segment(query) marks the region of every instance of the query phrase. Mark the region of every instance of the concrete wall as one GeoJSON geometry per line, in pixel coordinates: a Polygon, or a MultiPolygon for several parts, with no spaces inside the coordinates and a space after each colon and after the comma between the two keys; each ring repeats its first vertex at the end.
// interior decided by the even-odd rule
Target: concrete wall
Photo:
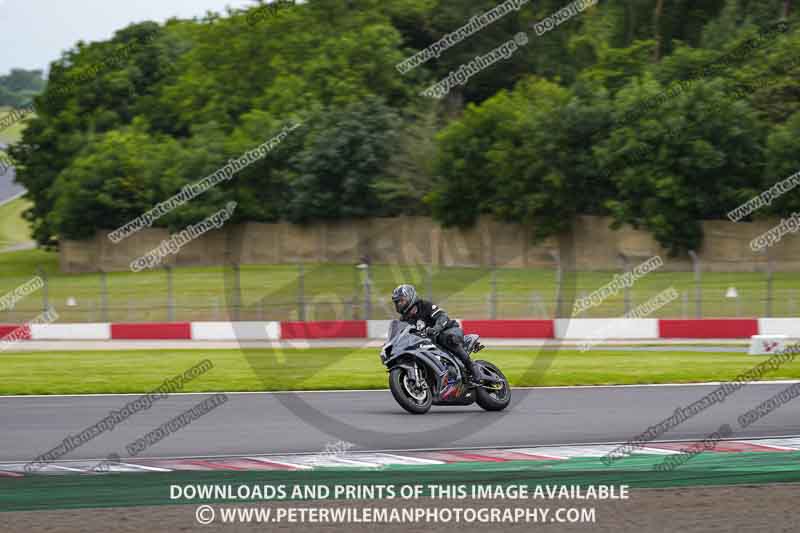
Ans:
{"type": "MultiPolygon", "coordinates": [[[[386,264],[429,264],[447,266],[490,266],[526,268],[552,268],[555,264],[554,257],[560,256],[565,264],[574,264],[577,270],[619,270],[622,266],[620,254],[627,256],[632,266],[659,253],[665,261],[664,270],[691,271],[692,263],[688,256],[670,258],[647,232],[627,227],[612,231],[609,218],[582,216],[575,219],[572,233],[532,244],[529,230],[523,226],[503,223],[483,216],[473,228],[442,228],[428,217],[406,217],[326,222],[303,226],[281,223],[248,223],[207,233],[165,259],[164,263],[176,266],[217,265],[230,260],[244,264],[285,264],[322,262],[353,264],[368,256],[372,262],[386,264]]],[[[744,222],[708,221],[703,223],[705,236],[703,247],[698,251],[705,271],[755,271],[764,269],[769,257],[775,271],[796,271],[800,266],[800,237],[796,234],[785,235],[780,243],[768,249],[768,253],[753,253],[748,246],[751,240],[775,225],[777,221],[744,222]]],[[[60,249],[60,266],[63,272],[123,271],[128,269],[131,261],[157,247],[169,234],[165,229],[147,229],[136,233],[118,244],[112,244],[105,231],[86,241],[62,241],[60,249]]]]}

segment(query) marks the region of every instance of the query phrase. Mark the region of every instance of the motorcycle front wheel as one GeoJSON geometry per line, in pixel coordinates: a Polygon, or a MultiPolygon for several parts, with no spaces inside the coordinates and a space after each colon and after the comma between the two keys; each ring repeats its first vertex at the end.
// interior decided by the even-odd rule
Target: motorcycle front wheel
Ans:
{"type": "Polygon", "coordinates": [[[396,367],[390,371],[389,380],[390,389],[395,399],[400,406],[407,411],[413,414],[424,414],[429,410],[432,404],[432,395],[429,387],[423,382],[423,388],[415,387],[413,381],[410,377],[406,368],[400,367],[396,367]]]}

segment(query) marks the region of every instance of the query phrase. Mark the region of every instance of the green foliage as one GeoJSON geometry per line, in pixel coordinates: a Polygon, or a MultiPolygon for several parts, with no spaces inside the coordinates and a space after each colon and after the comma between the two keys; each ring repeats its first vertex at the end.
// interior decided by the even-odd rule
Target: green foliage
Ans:
{"type": "MultiPolygon", "coordinates": [[[[704,219],[721,219],[732,206],[736,206],[744,190],[760,181],[764,166],[763,154],[764,130],[759,124],[756,113],[746,101],[733,98],[727,94],[723,80],[699,80],[652,112],[612,132],[610,136],[596,147],[597,158],[612,170],[615,193],[607,202],[617,225],[626,223],[649,230],[659,242],[673,253],[698,248],[702,241],[700,221],[704,219]]],[[[641,101],[653,98],[665,89],[653,78],[644,78],[641,83],[635,83],[619,93],[620,117],[624,109],[634,107],[641,101]]]]}
{"type": "Polygon", "coordinates": [[[286,216],[292,222],[304,222],[314,219],[361,217],[388,214],[375,192],[374,184],[383,177],[395,140],[394,130],[399,119],[379,98],[370,98],[360,102],[355,102],[341,109],[331,109],[308,120],[308,130],[303,147],[291,160],[288,174],[289,200],[286,216]]]}
{"type": "Polygon", "coordinates": [[[138,120],[129,128],[114,130],[100,136],[87,146],[58,177],[50,192],[54,207],[48,218],[51,225],[72,238],[88,238],[93,236],[98,222],[102,223],[104,228],[114,229],[148,210],[156,203],[169,196],[163,188],[169,181],[161,176],[169,176],[170,164],[178,149],[175,141],[166,136],[152,137],[147,133],[146,124],[138,120]]]}
{"type": "MultiPolygon", "coordinates": [[[[740,60],[706,73],[702,70],[764,27],[784,17],[791,0],[606,0],[538,37],[531,27],[568,4],[562,0],[531,1],[403,75],[396,65],[499,4],[494,0],[455,2],[440,0],[310,0],[268,11],[260,4],[192,20],[169,20],[163,27],[148,21],[119,30],[108,42],[79,43],[51,65],[49,79],[19,144],[11,148],[19,182],[27,188],[32,207],[25,213],[38,243],[54,247],[60,238],[82,238],[124,223],[271,138],[290,124],[302,124],[262,159],[154,223],[175,230],[217,211],[228,200],[238,201],[235,220],[307,222],[316,219],[431,213],[446,225],[470,225],[482,212],[528,226],[537,240],[567,230],[575,214],[612,214],[616,225],[628,223],[644,227],[675,254],[701,245],[700,218],[716,219],[792,170],[800,100],[800,35],[797,12],[790,9],[789,29],[740,60]],[[527,30],[530,42],[511,57],[480,72],[439,102],[418,96],[423,89],[521,32],[527,30]],[[649,110],[627,114],[665,91],[674,93],[649,110]]],[[[0,81],[0,100],[9,91],[37,91],[34,74],[16,71],[0,81]]],[[[794,205],[788,200],[758,214],[782,214],[794,205]]]]}
{"type": "Polygon", "coordinates": [[[43,90],[45,85],[41,70],[12,69],[10,73],[6,75],[0,76],[0,106],[20,107],[31,102],[34,96],[43,90]]]}
{"type": "Polygon", "coordinates": [[[568,229],[571,216],[578,213],[597,212],[599,195],[574,193],[580,189],[586,193],[601,186],[594,170],[586,140],[590,129],[586,126],[597,120],[592,111],[573,98],[570,91],[551,82],[531,78],[520,83],[512,93],[502,92],[480,105],[468,107],[463,117],[449,125],[440,136],[441,153],[437,168],[443,184],[434,194],[432,200],[434,212],[445,224],[472,224],[480,213],[490,213],[502,219],[523,223],[532,227],[534,238],[543,238],[568,229]],[[568,145],[574,150],[563,150],[568,145]]]}
{"type": "Polygon", "coordinates": [[[386,169],[386,175],[376,179],[373,188],[381,203],[387,206],[390,212],[401,212],[405,214],[430,214],[429,203],[433,191],[441,184],[441,179],[435,170],[435,159],[437,155],[436,135],[440,127],[436,104],[424,101],[424,107],[411,110],[410,115],[401,126],[399,135],[386,169]]]}
{"type": "MultiPolygon", "coordinates": [[[[800,152],[798,148],[798,137],[800,133],[800,112],[797,112],[784,124],[775,128],[769,136],[767,143],[767,168],[759,192],[772,186],[776,183],[800,172],[800,152]]],[[[800,210],[800,203],[796,189],[788,193],[784,194],[765,210],[764,214],[769,215],[785,216],[800,210]]]]}

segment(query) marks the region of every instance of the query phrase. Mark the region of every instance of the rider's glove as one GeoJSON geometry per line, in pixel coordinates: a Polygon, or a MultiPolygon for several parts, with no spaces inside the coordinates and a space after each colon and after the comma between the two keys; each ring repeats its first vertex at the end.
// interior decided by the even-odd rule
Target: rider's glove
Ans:
{"type": "Polygon", "coordinates": [[[438,336],[439,331],[436,328],[432,327],[427,327],[425,330],[425,336],[432,339],[438,336]]]}

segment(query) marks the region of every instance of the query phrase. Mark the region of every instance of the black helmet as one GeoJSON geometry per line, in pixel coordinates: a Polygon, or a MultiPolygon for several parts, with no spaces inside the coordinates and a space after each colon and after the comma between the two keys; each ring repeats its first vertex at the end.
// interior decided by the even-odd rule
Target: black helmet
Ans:
{"type": "Polygon", "coordinates": [[[392,294],[392,298],[396,311],[402,315],[406,313],[418,300],[417,294],[415,289],[412,285],[404,284],[395,288],[392,294]]]}

